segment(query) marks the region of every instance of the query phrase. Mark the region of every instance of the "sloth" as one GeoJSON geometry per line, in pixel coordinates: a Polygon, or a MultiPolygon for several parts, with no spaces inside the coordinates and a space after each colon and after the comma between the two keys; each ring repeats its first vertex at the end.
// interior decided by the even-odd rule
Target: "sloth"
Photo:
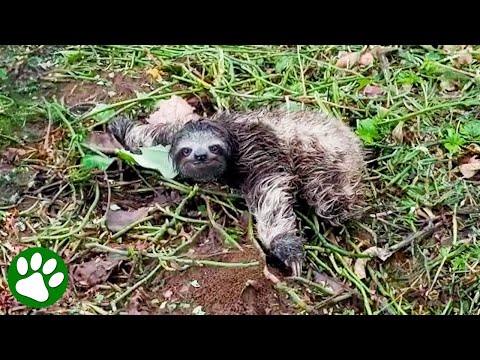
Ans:
{"type": "Polygon", "coordinates": [[[300,276],[304,265],[304,239],[300,233],[295,212],[297,201],[305,204],[314,209],[317,216],[326,223],[336,227],[352,217],[362,197],[362,179],[365,169],[365,154],[360,141],[351,128],[338,119],[315,110],[290,111],[276,110],[251,110],[253,111],[222,112],[195,120],[186,119],[152,125],[139,123],[123,117],[114,119],[108,126],[108,130],[127,150],[158,145],[171,145],[169,154],[179,174],[183,179],[200,183],[215,181],[239,189],[253,217],[258,240],[267,255],[283,263],[293,276],[300,276]]]}

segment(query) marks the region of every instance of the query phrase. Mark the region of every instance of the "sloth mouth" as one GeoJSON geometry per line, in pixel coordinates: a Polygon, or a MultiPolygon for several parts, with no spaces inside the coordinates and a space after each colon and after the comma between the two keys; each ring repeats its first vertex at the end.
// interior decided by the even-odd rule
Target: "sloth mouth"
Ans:
{"type": "Polygon", "coordinates": [[[222,163],[216,159],[210,159],[206,160],[201,160],[189,161],[189,163],[198,167],[214,166],[222,163]]]}
{"type": "Polygon", "coordinates": [[[201,180],[203,181],[215,179],[223,173],[224,169],[221,162],[217,160],[209,160],[205,161],[190,161],[183,164],[180,169],[184,176],[191,178],[195,180],[201,180]]]}

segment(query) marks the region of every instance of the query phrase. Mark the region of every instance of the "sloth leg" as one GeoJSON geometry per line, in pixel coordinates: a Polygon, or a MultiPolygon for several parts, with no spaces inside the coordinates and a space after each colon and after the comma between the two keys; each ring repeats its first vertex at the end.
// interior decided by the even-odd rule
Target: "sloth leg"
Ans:
{"type": "Polygon", "coordinates": [[[295,199],[292,190],[292,186],[293,176],[285,173],[278,173],[265,176],[252,176],[252,181],[246,181],[244,188],[245,197],[248,205],[256,221],[256,228],[259,239],[271,254],[292,270],[293,276],[300,276],[302,269],[304,256],[303,253],[303,243],[302,238],[297,235],[297,230],[296,219],[293,208],[295,199]]]}
{"type": "Polygon", "coordinates": [[[300,196],[310,206],[314,209],[317,216],[334,226],[340,226],[348,217],[355,198],[355,185],[349,182],[347,176],[334,167],[330,168],[319,168],[315,171],[308,173],[301,177],[300,196]]]}

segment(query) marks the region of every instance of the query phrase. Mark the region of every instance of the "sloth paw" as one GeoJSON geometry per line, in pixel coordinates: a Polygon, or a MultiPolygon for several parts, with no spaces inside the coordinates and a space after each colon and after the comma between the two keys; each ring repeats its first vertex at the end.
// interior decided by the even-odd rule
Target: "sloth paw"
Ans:
{"type": "Polygon", "coordinates": [[[303,248],[303,241],[300,237],[293,235],[286,234],[284,235],[279,235],[273,239],[270,245],[270,252],[276,259],[280,261],[289,268],[292,272],[292,276],[300,276],[302,271],[303,263],[304,259],[303,248]]]}

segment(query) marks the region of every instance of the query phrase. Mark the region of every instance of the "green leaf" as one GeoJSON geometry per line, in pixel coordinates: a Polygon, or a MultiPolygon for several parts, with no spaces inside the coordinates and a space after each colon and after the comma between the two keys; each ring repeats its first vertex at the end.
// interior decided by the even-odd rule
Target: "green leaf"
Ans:
{"type": "Polygon", "coordinates": [[[85,155],[82,159],[81,166],[87,169],[96,169],[105,170],[112,164],[115,159],[109,157],[97,155],[85,155]]]}
{"type": "Polygon", "coordinates": [[[134,157],[131,155],[134,155],[126,150],[120,149],[116,152],[117,157],[122,160],[129,164],[133,165],[137,164],[137,163],[134,157]]]}
{"type": "Polygon", "coordinates": [[[463,125],[460,131],[461,134],[466,136],[470,138],[479,138],[480,136],[480,121],[478,120],[471,120],[464,125],[463,125]]]}
{"type": "Polygon", "coordinates": [[[443,142],[445,148],[451,153],[456,153],[460,151],[461,150],[461,146],[465,144],[465,140],[457,133],[452,128],[448,128],[450,129],[447,129],[447,136],[445,140],[443,142]]]}
{"type": "Polygon", "coordinates": [[[82,53],[81,51],[73,50],[66,50],[58,52],[64,56],[68,63],[72,64],[82,59],[82,53]]]}
{"type": "Polygon", "coordinates": [[[168,179],[174,179],[178,174],[169,155],[170,146],[156,145],[158,146],[138,148],[143,154],[135,154],[125,150],[120,150],[116,153],[118,157],[128,162],[137,164],[142,167],[152,169],[160,172],[162,176],[168,179]]]}
{"type": "Polygon", "coordinates": [[[373,81],[373,79],[371,78],[360,78],[356,80],[359,85],[359,88],[362,89],[368,85],[370,85],[373,81]]]}
{"type": "MultiPolygon", "coordinates": [[[[100,122],[101,121],[105,121],[111,118],[115,112],[115,110],[114,109],[110,109],[99,113],[93,116],[94,119],[100,122]]],[[[92,112],[104,109],[105,108],[109,106],[106,104],[98,104],[92,111],[92,112]]]]}
{"type": "Polygon", "coordinates": [[[365,143],[372,144],[378,139],[380,138],[380,136],[377,123],[375,119],[366,119],[359,122],[359,125],[356,131],[357,134],[365,143]]]}
{"type": "Polygon", "coordinates": [[[276,72],[280,73],[287,69],[287,68],[293,64],[293,57],[291,56],[281,56],[277,62],[276,63],[275,68],[276,72]]]}

